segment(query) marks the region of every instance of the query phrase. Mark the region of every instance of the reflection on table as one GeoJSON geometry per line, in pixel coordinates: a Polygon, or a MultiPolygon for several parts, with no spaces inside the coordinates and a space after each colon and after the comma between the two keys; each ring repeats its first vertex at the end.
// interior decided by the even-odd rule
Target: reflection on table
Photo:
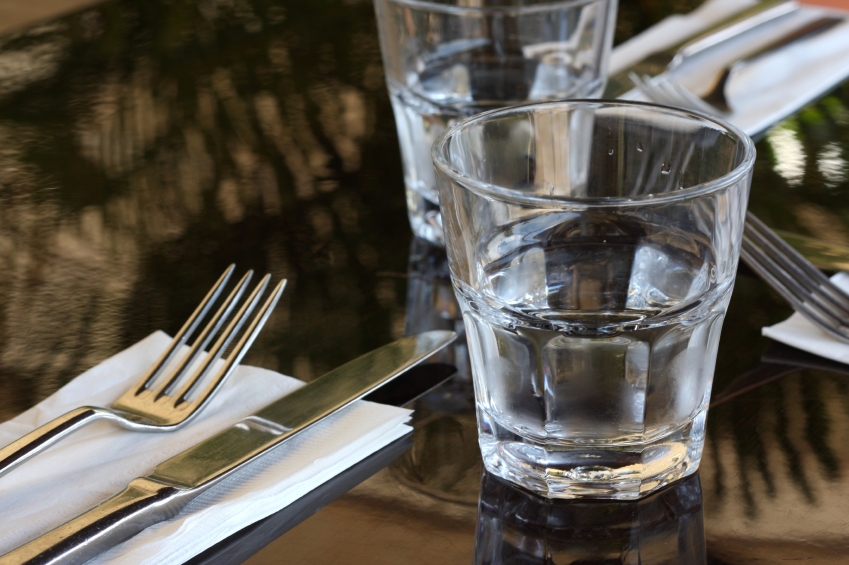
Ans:
{"type": "Polygon", "coordinates": [[[475,565],[541,564],[574,565],[652,565],[671,564],[704,565],[706,560],[701,485],[696,474],[638,502],[570,501],[545,499],[511,485],[488,473],[484,473],[481,484],[475,554],[475,565]]]}

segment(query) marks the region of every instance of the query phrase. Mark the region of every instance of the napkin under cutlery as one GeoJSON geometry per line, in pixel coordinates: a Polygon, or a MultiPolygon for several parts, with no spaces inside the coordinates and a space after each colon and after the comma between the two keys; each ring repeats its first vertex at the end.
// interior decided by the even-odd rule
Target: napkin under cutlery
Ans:
{"type": "MultiPolygon", "coordinates": [[[[807,352],[843,363],[849,363],[849,344],[840,341],[827,334],[818,328],[799,313],[794,313],[790,318],[777,324],[762,329],[762,334],[774,340],[807,352]]],[[[839,288],[845,292],[849,293],[849,273],[841,272],[831,277],[831,281],[839,288]]]]}
{"type": "MultiPolygon", "coordinates": [[[[302,381],[263,369],[241,365],[226,385],[196,420],[182,430],[168,433],[141,433],[124,430],[108,422],[95,423],[33,458],[0,479],[0,554],[5,553],[83,512],[122,489],[131,479],[148,473],[156,465],[303,385],[302,381]]],[[[174,519],[159,524],[94,559],[89,563],[151,564],[160,565],[181,563],[248,525],[274,513],[337,474],[409,432],[410,410],[360,401],[283,444],[274,451],[196,499],[174,519]]],[[[160,331],[90,369],[38,405],[0,426],[0,444],[7,444],[57,415],[82,404],[107,404],[119,396],[167,346],[171,338],[160,331]]]]}
{"type": "MultiPolygon", "coordinates": [[[[799,109],[849,76],[849,18],[842,23],[805,40],[792,43],[743,67],[733,75],[726,88],[726,94],[733,106],[733,113],[722,117],[752,135],[757,135],[799,109]]],[[[848,16],[847,12],[815,6],[800,5],[798,10],[692,56],[668,74],[670,79],[696,93],[705,91],[712,78],[727,65],[750,51],[787,35],[807,23],[829,15],[848,16]]],[[[740,2],[733,0],[710,0],[689,14],[672,16],[617,47],[611,57],[611,73],[621,72],[650,53],[678,43],[755,3],[747,0],[740,2]]],[[[621,97],[626,99],[649,101],[645,94],[635,89],[621,97]]]]}

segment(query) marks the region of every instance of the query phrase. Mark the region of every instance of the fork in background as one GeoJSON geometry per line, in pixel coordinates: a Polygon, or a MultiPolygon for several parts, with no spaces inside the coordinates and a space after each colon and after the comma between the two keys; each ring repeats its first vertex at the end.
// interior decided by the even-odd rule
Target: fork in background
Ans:
{"type": "Polygon", "coordinates": [[[728,80],[741,68],[769,55],[791,44],[819,34],[845,21],[843,17],[826,16],[814,20],[738,59],[726,66],[710,80],[710,86],[704,94],[699,95],[672,80],[667,73],[661,73],[654,77],[643,74],[630,73],[629,77],[635,86],[653,101],[669,105],[692,109],[714,115],[722,116],[730,114],[733,110],[725,92],[728,80]]]}
{"type": "Polygon", "coordinates": [[[747,213],[741,255],[744,262],[785,299],[790,303],[794,310],[805,317],[820,329],[840,341],[849,342],[849,296],[835,285],[817,268],[751,213],[747,213]]]}
{"type": "Polygon", "coordinates": [[[264,277],[242,305],[203,360],[197,363],[205,353],[205,349],[231,315],[245,291],[252,276],[252,270],[245,274],[201,332],[190,349],[168,373],[164,373],[209,312],[223,290],[235,267],[231,265],[218,280],[194,312],[175,336],[167,349],[136,383],[107,408],[86,406],[75,409],[55,419],[0,450],[0,476],[74,431],[98,419],[108,419],[129,430],[166,432],[175,430],[187,424],[209,401],[225,380],[235,369],[257,336],[276,305],[286,285],[285,279],[276,286],[234,347],[229,356],[213,376],[209,378],[219,360],[258,304],[270,281],[270,274],[264,277]]]}

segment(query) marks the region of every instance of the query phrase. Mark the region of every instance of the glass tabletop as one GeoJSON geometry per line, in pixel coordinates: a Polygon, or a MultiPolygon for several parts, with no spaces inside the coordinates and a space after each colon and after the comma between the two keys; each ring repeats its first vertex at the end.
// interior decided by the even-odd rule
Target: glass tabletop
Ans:
{"type": "MultiPolygon", "coordinates": [[[[328,0],[153,0],[146,2],[110,0],[70,14],[5,33],[0,44],[0,422],[32,406],[83,371],[158,329],[174,333],[212,282],[230,262],[291,281],[280,304],[244,362],[310,380],[364,352],[408,333],[437,328],[463,330],[442,251],[412,238],[407,221],[397,138],[383,76],[371,2],[328,0]]],[[[778,345],[761,336],[761,328],[789,317],[792,309],[742,265],[720,343],[705,453],[699,474],[638,503],[546,502],[482,474],[467,355],[462,341],[435,360],[455,367],[453,378],[414,401],[414,434],[387,448],[283,513],[195,559],[197,563],[687,563],[736,564],[790,560],[828,564],[849,562],[849,380],[847,367],[778,345]]],[[[825,268],[849,264],[849,80],[768,131],[759,142],[749,209],[817,256],[825,268]]],[[[616,42],[625,40],[674,11],[685,12],[699,2],[621,0],[616,42]]]]}

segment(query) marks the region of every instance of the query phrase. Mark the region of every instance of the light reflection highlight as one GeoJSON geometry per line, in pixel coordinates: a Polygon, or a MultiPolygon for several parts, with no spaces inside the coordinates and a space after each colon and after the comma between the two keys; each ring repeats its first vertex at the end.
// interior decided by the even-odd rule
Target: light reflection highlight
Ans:
{"type": "Polygon", "coordinates": [[[825,145],[820,152],[817,158],[817,166],[825,181],[826,186],[830,188],[834,188],[847,180],[847,163],[842,154],[842,148],[837,142],[830,142],[825,145]]]}
{"type": "Polygon", "coordinates": [[[774,170],[784,178],[790,186],[797,187],[803,183],[806,157],[803,146],[795,130],[792,126],[792,122],[788,121],[770,130],[767,134],[767,140],[773,152],[774,158],[774,170]]]}

